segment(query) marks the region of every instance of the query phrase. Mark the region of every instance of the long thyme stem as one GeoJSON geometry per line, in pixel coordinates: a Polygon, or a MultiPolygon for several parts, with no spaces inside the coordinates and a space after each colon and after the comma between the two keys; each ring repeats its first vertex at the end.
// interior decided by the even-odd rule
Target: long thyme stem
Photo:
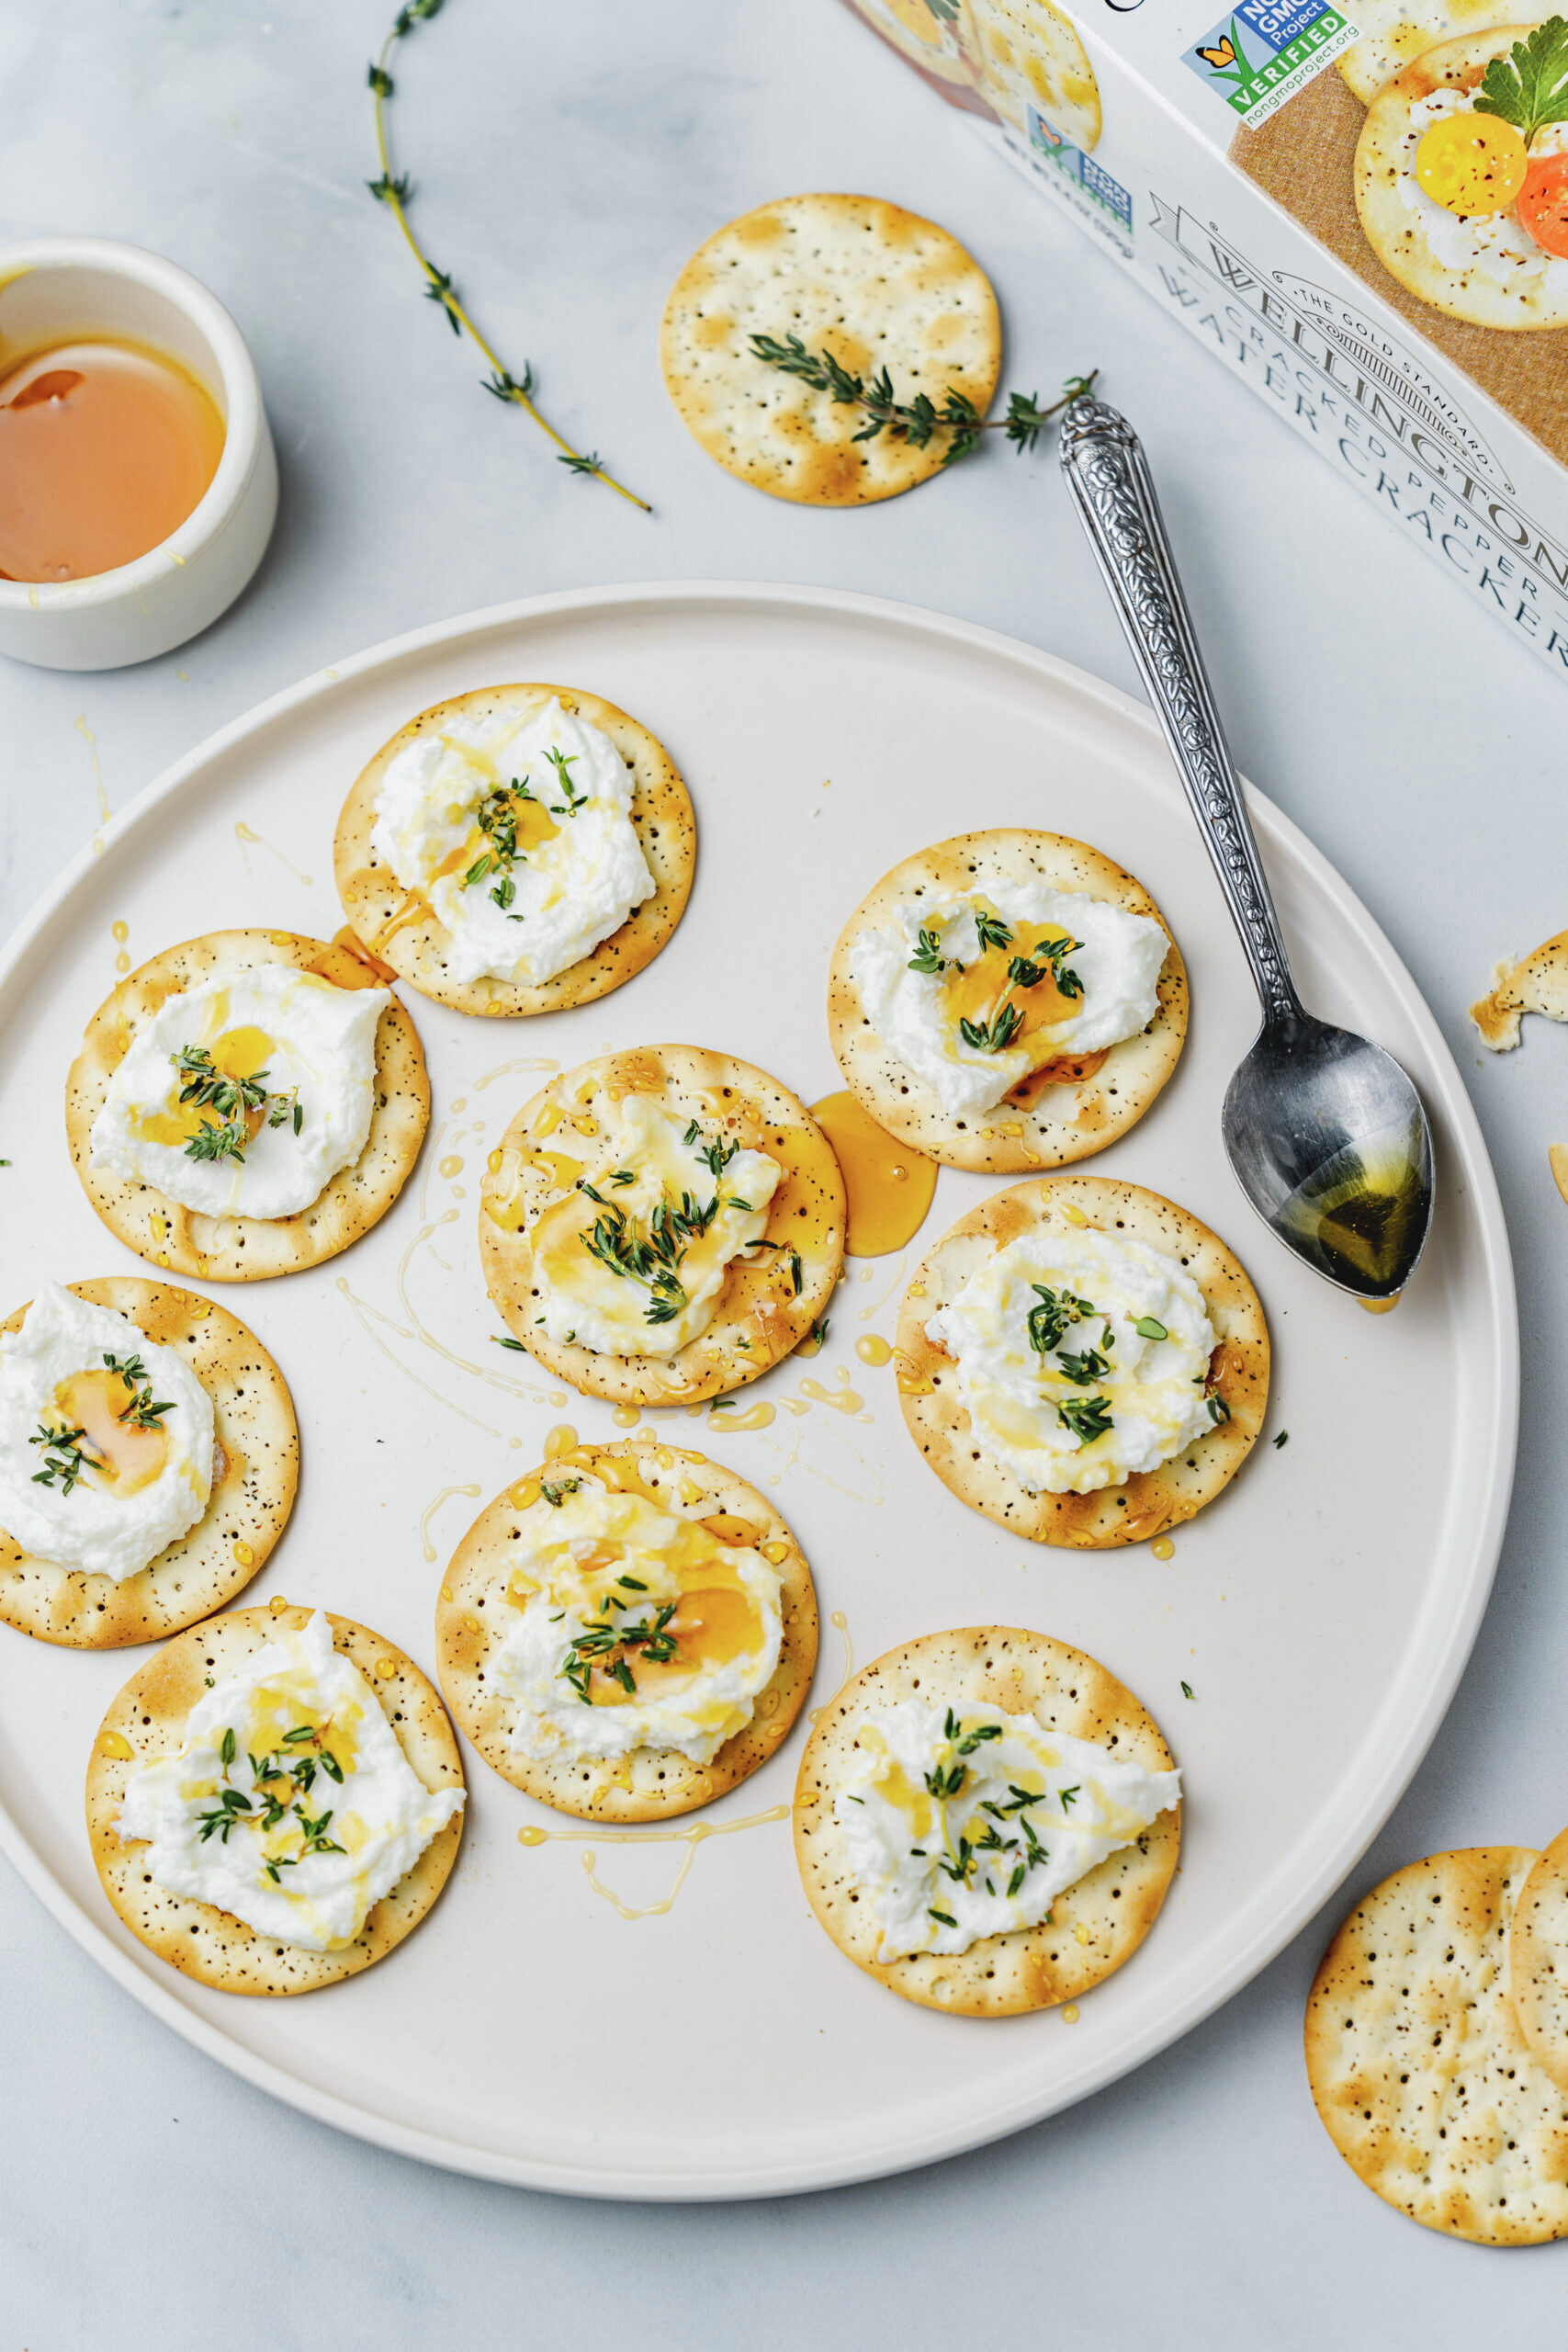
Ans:
{"type": "Polygon", "coordinates": [[[532,368],[525,363],[522,382],[513,379],[458,298],[449,276],[436,267],[422,247],[411,225],[406,209],[411,191],[409,175],[396,176],[392,173],[384,105],[394,89],[389,67],[397,44],[420,22],[436,15],[444,0],[408,0],[396,17],[367,77],[372,92],[380,179],[367,184],[373,196],[390,209],[410,250],[426,278],[426,294],[443,308],[456,334],[465,331],[491,364],[494,375],[483,387],[499,398],[520,406],[557,446],[562,462],[574,472],[596,477],[641,511],[651,514],[651,505],[610,474],[595,454],[582,454],[550,424],[534,401],[532,368]]]}
{"type": "Polygon", "coordinates": [[[979,436],[985,430],[999,429],[1021,453],[1032,450],[1047,422],[1075,400],[1091,392],[1099,369],[1068,380],[1060,398],[1043,407],[1037,394],[1011,393],[1005,416],[981,417],[967,396],[950,386],[940,407],[922,392],[908,402],[897,400],[886,367],[869,381],[843,366],[829,349],[814,353],[793,333],[782,339],[756,333],[750,339],[754,356],[829,395],[835,404],[856,406],[868,421],[852,437],[856,443],[876,439],[884,431],[917,448],[925,448],[938,433],[951,435],[941,462],[948,466],[979,446],[979,436]]]}

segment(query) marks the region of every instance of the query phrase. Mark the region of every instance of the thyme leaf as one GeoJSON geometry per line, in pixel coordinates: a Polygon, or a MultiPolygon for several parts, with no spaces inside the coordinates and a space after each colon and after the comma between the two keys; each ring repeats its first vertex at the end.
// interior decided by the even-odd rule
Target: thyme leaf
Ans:
{"type": "Polygon", "coordinates": [[[859,407],[866,421],[853,436],[855,443],[874,441],[884,433],[919,450],[944,435],[942,463],[948,466],[978,447],[983,431],[998,429],[1020,452],[1032,450],[1047,423],[1062,409],[1091,390],[1099,371],[1068,379],[1059,400],[1042,407],[1038,394],[1011,393],[1004,417],[982,418],[968,396],[950,385],[938,405],[923,391],[906,402],[897,399],[889,369],[885,367],[869,380],[844,367],[828,349],[813,352],[793,333],[781,339],[757,333],[750,338],[752,354],[763,362],[828,394],[834,404],[859,407]]]}

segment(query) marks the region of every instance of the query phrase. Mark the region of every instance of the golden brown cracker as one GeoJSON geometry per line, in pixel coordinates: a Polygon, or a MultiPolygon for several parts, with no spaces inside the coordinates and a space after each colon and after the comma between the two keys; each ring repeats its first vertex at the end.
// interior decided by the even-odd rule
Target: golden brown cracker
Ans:
{"type": "Polygon", "coordinates": [[[638,1406],[693,1402],[752,1382],[794,1350],[826,1309],[841,1269],[846,1219],[843,1181],[829,1144],[797,1097],[760,1069],[724,1055],[682,1045],[636,1047],[587,1063],[553,1079],[513,1117],[482,1184],[479,1216],[480,1253],[487,1288],[513,1336],[553,1374],[586,1394],[638,1406]],[[588,1118],[598,1090],[648,1095],[673,1117],[697,1120],[779,1159],[785,1172],[770,1203],[765,1242],[752,1260],[732,1261],[707,1328],[670,1358],[598,1355],[582,1345],[554,1340],[537,1324],[528,1233],[545,1206],[572,1187],[541,1159],[542,1144],[559,1153],[573,1138],[571,1120],[588,1118]],[[800,1288],[793,1289],[792,1251],[800,1257],[800,1288]]]}
{"type": "Polygon", "coordinates": [[[435,1621],[437,1666],[443,1690],[457,1724],[493,1770],[524,1792],[565,1813],[608,1823],[637,1823],[670,1818],[705,1804],[747,1780],[783,1746],[809,1690],[818,1649],[818,1611],[811,1573],[791,1529],[763,1496],[748,1482],[701,1454],[643,1441],[580,1445],[525,1475],[482,1510],[461,1541],[443,1577],[435,1621]],[[486,1685],[487,1662],[503,1639],[511,1609],[508,1587],[517,1527],[516,1495],[532,1481],[578,1469],[600,1476],[624,1463],[645,1489],[690,1509],[693,1487],[708,1511],[736,1517],[756,1532],[755,1543],[786,1546],[780,1566],[783,1641],[776,1670],[755,1702],[752,1720],[702,1766],[671,1750],[638,1749],[619,1768],[602,1762],[532,1758],[511,1747],[515,1704],[486,1685]]]}
{"type": "MultiPolygon", "coordinates": [[[[67,1284],[74,1296],[125,1315],[150,1342],[176,1350],[210,1396],[214,1408],[216,1449],[212,1491],[204,1517],[139,1574],[118,1582],[35,1557],[0,1529],[0,1621],[44,1641],[86,1648],[108,1648],[164,1638],[224,1608],[265,1566],[289,1516],[299,1480],[299,1435],[290,1393],[276,1363],[249,1329],[225,1307],[174,1286],[125,1275],[67,1284]]],[[[0,1331],[19,1330],[28,1308],[24,1305],[0,1325],[0,1331]]]]}
{"type": "Polygon", "coordinates": [[[1510,1927],[1538,1857],[1532,1849],[1498,1846],[1438,1854],[1398,1870],[1368,1894],[1338,1928],[1318,1969],[1307,2004],[1304,2034],[1308,2083],[1325,2131],[1358,2177],[1380,2197],[1425,2226],[1487,2245],[1519,2245],[1568,2235],[1568,2095],[1534,2062],[1510,1993],[1510,1927]]]}
{"type": "Polygon", "coordinates": [[[1233,1479],[1261,1431],[1269,1392],[1269,1342],[1261,1303],[1246,1272],[1228,1247],[1190,1213],[1149,1191],[1105,1176],[1054,1177],[994,1193],[952,1228],[920,1264],[900,1306],[897,1343],[897,1381],[906,1423],[931,1468],[958,1498],[1031,1541],[1077,1548],[1107,1548],[1144,1540],[1193,1517],[1233,1479]],[[1135,1239],[1180,1261],[1202,1292],[1218,1342],[1211,1375],[1228,1417],[1156,1469],[1086,1494],[1030,1494],[1010,1471],[973,1445],[968,1411],[959,1399],[954,1362],[926,1337],[926,1324],[997,1250],[1025,1232],[1087,1224],[1135,1239]]]}
{"type": "Polygon", "coordinates": [[[339,819],[334,849],[335,883],[350,925],[367,947],[423,994],[464,1013],[516,1017],[565,1009],[602,998],[645,968],[670,940],[684,910],[696,866],[696,824],[689,792],[669,754],[648,729],[613,704],[581,689],[534,683],[474,689],[418,713],[374,755],[352,787],[339,819]],[[563,709],[607,735],[632,774],[630,820],[657,888],[591,953],[547,982],[532,986],[489,978],[461,982],[447,976],[446,960],[451,935],[425,902],[402,888],[371,847],[376,798],[388,765],[410,741],[448,726],[455,717],[482,715],[501,703],[514,704],[529,715],[558,697],[563,709]]]}
{"type": "Polygon", "coordinates": [[[1000,325],[994,292],[976,261],[945,230],[893,204],[863,196],[811,193],[766,203],[720,229],[689,261],[668,297],[660,346],[666,384],[682,420],[706,452],[738,478],[774,496],[816,506],[855,506],[896,495],[940,470],[952,435],[939,430],[922,449],[891,429],[860,441],[868,415],[756,356],[752,336],[797,337],[813,355],[825,352],[867,380],[887,368],[895,399],[906,404],[923,393],[940,409],[949,390],[958,391],[983,417],[994,394],[1000,366],[1000,325]]]}
{"type": "Polygon", "coordinates": [[[130,1250],[162,1270],[212,1282],[259,1280],[304,1270],[344,1250],[378,1222],[396,1199],[416,1162],[429,1118],[430,1091],[421,1042],[410,1015],[396,999],[383,1009],[376,1035],[375,1097],[368,1136],[358,1159],[330,1180],[312,1204],[288,1218],[214,1217],[188,1210],[155,1188],[90,1166],[91,1132],[116,1070],[141,1026],[176,992],[273,964],[287,965],[350,989],[377,984],[362,958],[344,946],[282,931],[246,929],[209,934],[167,949],[122,979],[93,1016],[66,1083],[66,1126],[73,1162],[95,1212],[130,1250]]]}
{"type": "Polygon", "coordinates": [[[874,1958],[881,1933],[852,1877],[832,1806],[851,1766],[858,1721],[916,1696],[954,1708],[983,1702],[1033,1718],[1045,1729],[1099,1743],[1156,1772],[1173,1769],[1173,1759],[1156,1724],[1137,1699],[1096,1660],[1053,1637],[1022,1629],[991,1626],[926,1634],[886,1654],[852,1677],[822,1712],[802,1755],[793,1816],[796,1859],[811,1909],[842,1952],[889,1989],[921,2005],[968,2017],[1008,2016],[1079,1999],[1128,1961],[1148,1933],[1171,1882],[1179,1851],[1180,1807],[1161,1813],[1134,1844],[1109,1858],[1055,1899],[1048,1921],[981,1939],[960,1955],[912,1954],[885,1964],[874,1958]]]}
{"type": "MultiPolygon", "coordinates": [[[[343,1950],[317,1952],[278,1942],[210,1904],[168,1892],[150,1881],[143,1867],[144,1841],[122,1842],[116,1828],[131,1771],[180,1746],[190,1712],[212,1679],[234,1671],[282,1630],[301,1630],[313,1611],[304,1608],[257,1607],[214,1618],[175,1637],[143,1665],[111,1702],[94,1742],[86,1779],[86,1819],[93,1856],[107,1895],[123,1922],[153,1954],[203,1983],[227,1992],[280,1996],[312,1991],[360,1972],[392,1951],[426,1915],[445,1884],[457,1857],[464,1818],[460,1812],[435,1835],[409,1871],[368,1913],[359,1935],[343,1950]]],[[[365,1675],[417,1777],[431,1792],[465,1785],[457,1744],[436,1690],[416,1665],[385,1639],[353,1621],[331,1615],[333,1645],[365,1675]]]]}
{"type": "Polygon", "coordinates": [[[1076,1161],[1107,1148],[1142,1117],[1173,1072],[1187,1034],[1188,988],[1185,965],[1172,937],[1160,978],[1156,1015],[1140,1034],[1078,1062],[1066,1057],[1057,1083],[1025,1085],[988,1112],[958,1117],[945,1109],[936,1093],[886,1046],[867,1017],[850,967],[859,934],[888,924],[908,905],[1037,880],[1063,892],[1079,892],[1169,927],[1143,885],[1098,851],[1071,838],[1026,829],[997,829],[954,837],[904,858],[869,891],[840,933],[829,972],[829,1021],[834,1050],[847,1083],[877,1125],[907,1144],[945,1163],[989,1173],[1021,1173],[1076,1161]]]}

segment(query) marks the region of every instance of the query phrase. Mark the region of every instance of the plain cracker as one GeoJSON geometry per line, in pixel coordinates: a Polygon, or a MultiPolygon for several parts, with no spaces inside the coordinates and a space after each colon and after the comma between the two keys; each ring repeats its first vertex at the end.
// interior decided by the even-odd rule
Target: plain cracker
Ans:
{"type": "Polygon", "coordinates": [[[1564,1831],[1538,1857],[1518,1895],[1511,1925],[1509,1963],[1514,2006],[1524,2039],[1540,2067],[1559,2089],[1568,2093],[1568,1831],[1564,1831]]]}
{"type": "Polygon", "coordinates": [[[430,1092],[421,1040],[406,1010],[395,999],[384,1008],[377,1029],[375,1099],[367,1140],[357,1159],[330,1180],[312,1204],[288,1218],[213,1217],[184,1208],[152,1186],[90,1167],[91,1133],[114,1074],[137,1033],[172,994],[275,964],[309,971],[347,989],[377,984],[363,959],[344,946],[286,932],[247,928],[214,933],[169,948],[121,980],[91,1019],[66,1084],[66,1125],[73,1162],[94,1209],[128,1249],[163,1270],[209,1281],[251,1281],[298,1272],[334,1256],[369,1230],[390,1208],[416,1162],[429,1118],[430,1092]]]}
{"type": "Polygon", "coordinates": [[[342,808],[334,846],[334,875],[347,920],[367,948],[420,992],[461,1012],[492,1016],[524,1016],[566,1009],[602,998],[644,969],[666,944],[683,914],[695,870],[696,820],[686,786],[663,747],[646,728],[614,705],[581,689],[525,683],[473,690],[426,709],[412,719],[377,752],[357,778],[342,808]],[[371,847],[376,799],[388,764],[409,741],[449,724],[455,717],[484,714],[503,700],[533,712],[558,696],[565,710],[606,734],[632,774],[630,820],[657,888],[599,946],[548,981],[534,986],[491,978],[458,982],[446,973],[450,934],[429,908],[410,922],[410,898],[371,847]]]}
{"type": "Polygon", "coordinates": [[[1406,1866],[1373,1888],[1338,1928],[1318,1970],[1306,2007],[1304,2036],[1308,2078],[1320,2118],[1341,2155],[1368,2188],[1422,2225],[1489,2245],[1529,2245],[1568,2234],[1568,2098],[1532,2060],[1509,1992],[1509,1922],[1538,1857],[1531,1849],[1499,1847],[1438,1854],[1406,1866]]]}
{"type": "Polygon", "coordinates": [[[933,1470],[958,1498],[1029,1540],[1076,1548],[1105,1548],[1143,1541],[1193,1517],[1233,1479],[1261,1431],[1268,1398],[1270,1351],[1262,1306],[1249,1279],[1230,1249],[1190,1213],[1148,1190],[1104,1176],[1055,1177],[994,1193],[952,1228],[919,1267],[899,1310],[896,1359],[901,1404],[908,1430],[933,1470]],[[1031,1494],[1011,1472],[973,1445],[969,1412],[959,1400],[954,1362],[926,1337],[925,1324],[998,1249],[1030,1230],[1070,1230],[1075,1222],[1125,1234],[1179,1260],[1201,1290],[1219,1344],[1213,1363],[1216,1391],[1230,1415],[1156,1468],[1088,1494],[1031,1494]]]}
{"type": "Polygon", "coordinates": [[[1111,1856],[1053,1901],[1049,1922],[982,1939],[961,1955],[913,1954],[883,1964],[874,1959],[880,1934],[869,1905],[859,1902],[833,1809],[835,1794],[850,1773],[857,1720],[914,1696],[956,1709],[986,1702],[1019,1714],[1032,1713],[1042,1728],[1095,1742],[1154,1772],[1173,1769],[1173,1760],[1156,1724],[1135,1697],[1093,1658],[1049,1636],[1012,1627],[980,1627],[930,1634],[886,1654],[852,1678],[820,1713],[803,1755],[794,1805],[795,1855],[811,1908],[840,1950],[883,1985],[924,2006],[971,2018],[1010,2015],[1077,2000],[1129,1961],[1155,1921],[1177,1866],[1180,1834],[1180,1806],[1161,1813],[1134,1844],[1111,1856]]]}
{"type": "Polygon", "coordinates": [[[1568,931],[1549,938],[1518,963],[1505,959],[1494,967],[1492,991],[1470,1006],[1470,1016],[1485,1046],[1495,1052],[1512,1050],[1519,1045],[1522,1015],[1539,1013],[1558,1022],[1568,1021],[1568,931]]]}
{"type": "Polygon", "coordinates": [[[809,1690],[818,1648],[818,1611],[810,1570],[787,1523],[753,1486],[699,1453],[628,1441],[580,1447],[524,1476],[518,1485],[576,1466],[592,1471],[599,1458],[633,1461],[645,1487],[674,1490],[685,1480],[697,1487],[710,1511],[738,1516],[758,1530],[757,1543],[784,1543],[789,1552],[780,1566],[783,1643],[775,1672],[755,1701],[752,1721],[724,1744],[705,1767],[671,1750],[637,1749],[627,1760],[627,1781],[614,1778],[609,1763],[530,1758],[509,1745],[516,1704],[486,1688],[486,1665],[507,1631],[512,1547],[519,1533],[513,1487],[502,1493],[480,1513],[459,1544],[443,1579],[435,1623],[437,1667],[443,1690],[457,1724],[495,1772],[533,1797],[568,1814],[608,1823],[638,1823],[669,1818],[705,1804],[747,1780],[782,1747],[809,1690]]]}
{"type": "MultiPolygon", "coordinates": [[[[94,1860],[109,1901],[124,1923],[152,1952],[183,1972],[224,1992],[288,1996],[310,1991],[358,1973],[390,1952],[426,1915],[445,1884],[457,1857],[464,1823],[461,1812],[437,1832],[413,1866],[369,1912],[358,1936],[342,1951],[318,1952],[279,1943],[215,1905],[162,1889],[149,1879],[141,1863],[146,1841],[122,1842],[116,1828],[130,1775],[139,1765],[178,1748],[191,1711],[212,1679],[234,1671],[282,1630],[302,1630],[313,1612],[310,1609],[257,1607],[215,1618],[177,1636],[144,1665],[112,1702],[94,1742],[86,1780],[86,1819],[94,1860]],[[130,1757],[107,1751],[129,1745],[130,1757]]],[[[429,1792],[465,1785],[457,1743],[435,1690],[418,1667],[389,1643],[352,1620],[332,1615],[333,1645],[360,1669],[384,1711],[411,1767],[429,1792]]]]}
{"type": "Polygon", "coordinates": [[[705,1049],[669,1045],[630,1049],[586,1063],[551,1080],[512,1119],[481,1188],[479,1216],[480,1255],[487,1288],[513,1335],[553,1374],[583,1393],[638,1407],[692,1403],[754,1381],[795,1348],[828,1307],[841,1268],[846,1221],[844,1183],[831,1148],[798,1097],[751,1065],[705,1049]],[[649,1095],[682,1122],[693,1117],[784,1159],[784,1172],[769,1205],[764,1238],[773,1246],[749,1262],[732,1261],[707,1328],[669,1358],[609,1355],[553,1340],[539,1326],[527,1233],[547,1204],[570,1188],[531,1161],[543,1149],[566,1154],[577,1140],[570,1118],[591,1114],[595,1087],[649,1095]],[[801,1290],[793,1295],[782,1275],[792,1250],[801,1256],[801,1290]],[[562,1125],[534,1132],[547,1104],[561,1116],[562,1125]]]}
{"type": "Polygon", "coordinates": [[[671,292],[662,322],[661,352],[665,381],[682,420],[707,453],[737,477],[777,497],[813,505],[853,507],[900,493],[940,470],[950,436],[939,431],[922,450],[890,432],[857,443],[867,416],[755,356],[751,335],[797,336],[814,355],[824,350],[867,380],[886,367],[900,402],[924,393],[940,408],[949,389],[963,393],[983,417],[994,395],[1000,366],[1000,321],[990,283],[967,252],[940,226],[878,198],[809,193],[764,205],[721,228],[689,261],[671,292]]]}
{"type": "Polygon", "coordinates": [[[985,893],[988,883],[1018,885],[1039,879],[1056,890],[1078,892],[1169,926],[1143,886],[1101,853],[1068,837],[1026,829],[994,829],[941,842],[901,861],[866,894],[840,932],[831,961],[828,1009],[833,1047],[847,1084],[876,1124],[907,1144],[945,1163],[983,1172],[1019,1174],[1076,1161],[1107,1148],[1144,1115],[1173,1072],[1186,1036],[1189,994],[1184,961],[1172,937],[1158,982],[1158,1010],[1145,1030],[1089,1059],[1085,1076],[1075,1080],[1066,1060],[1063,1082],[1048,1084],[1027,1107],[1006,1099],[987,1112],[959,1118],[945,1109],[934,1091],[885,1045],[867,1017],[849,967],[860,933],[887,925],[909,902],[985,893]]]}
{"type": "MultiPolygon", "coordinates": [[[[289,1517],[299,1480],[299,1433],[288,1388],[272,1358],[244,1325],[225,1307],[173,1286],[124,1275],[69,1284],[73,1296],[127,1316],[150,1343],[175,1348],[209,1395],[214,1408],[217,1453],[214,1482],[207,1510],[196,1525],[140,1573],[118,1582],[32,1556],[0,1529],[0,1621],[28,1635],[63,1645],[103,1649],[163,1639],[225,1607],[264,1566],[289,1517]]],[[[0,1329],[17,1332],[28,1310],[16,1309],[0,1329]]]]}

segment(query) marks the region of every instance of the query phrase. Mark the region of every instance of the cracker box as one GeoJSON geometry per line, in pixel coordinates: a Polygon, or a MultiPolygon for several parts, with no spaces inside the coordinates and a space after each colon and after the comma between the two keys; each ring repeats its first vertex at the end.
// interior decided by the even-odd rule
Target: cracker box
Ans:
{"type": "Polygon", "coordinates": [[[1568,678],[1568,24],[1559,17],[1523,22],[1513,0],[1243,0],[1210,19],[1210,0],[844,0],[1054,204],[1067,210],[1175,315],[1450,572],[1482,606],[1568,678]]]}

